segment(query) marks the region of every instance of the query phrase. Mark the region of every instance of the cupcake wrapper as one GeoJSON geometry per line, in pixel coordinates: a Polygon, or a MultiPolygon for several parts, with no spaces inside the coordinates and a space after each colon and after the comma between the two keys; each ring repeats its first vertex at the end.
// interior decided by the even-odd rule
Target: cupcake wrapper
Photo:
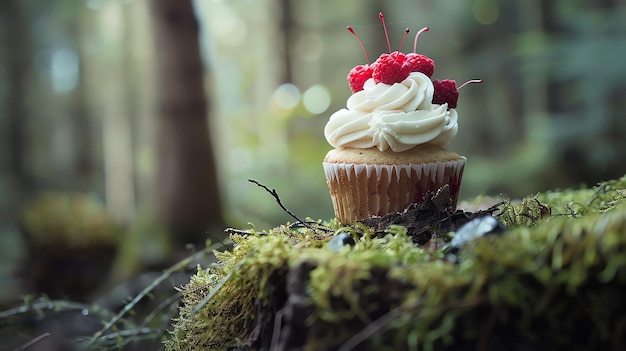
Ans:
{"type": "Polygon", "coordinates": [[[444,185],[448,184],[451,192],[453,207],[456,207],[463,172],[466,158],[454,161],[420,164],[389,165],[367,164],[323,163],[324,170],[329,188],[336,216],[340,222],[347,224],[376,215],[382,216],[392,212],[403,210],[413,203],[423,203],[425,196],[430,192],[435,192],[444,185]]]}

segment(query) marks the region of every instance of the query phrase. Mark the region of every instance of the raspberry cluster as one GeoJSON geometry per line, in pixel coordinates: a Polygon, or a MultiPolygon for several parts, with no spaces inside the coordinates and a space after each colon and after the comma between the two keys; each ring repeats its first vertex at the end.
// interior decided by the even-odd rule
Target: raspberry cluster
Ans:
{"type": "Polygon", "coordinates": [[[420,72],[431,78],[434,71],[434,61],[428,57],[424,55],[413,53],[406,55],[398,50],[389,54],[383,54],[371,65],[360,65],[353,68],[348,75],[348,81],[353,92],[357,92],[363,89],[363,85],[367,79],[373,78],[376,83],[392,84],[401,82],[408,77],[411,72],[420,72]]]}
{"type": "MultiPolygon", "coordinates": [[[[375,83],[382,83],[391,85],[395,83],[399,83],[408,77],[411,72],[419,72],[424,74],[430,78],[433,75],[435,66],[434,61],[426,55],[415,53],[418,38],[421,33],[429,30],[428,27],[423,28],[416,34],[414,42],[414,52],[407,54],[397,51],[391,52],[391,49],[383,14],[381,12],[379,15],[383,25],[390,53],[384,53],[372,64],[359,65],[354,67],[349,73],[347,78],[351,89],[353,93],[363,90],[363,86],[368,79],[373,78],[375,83]]],[[[448,103],[448,108],[456,108],[458,97],[458,89],[469,83],[480,83],[480,80],[472,80],[465,83],[457,88],[455,80],[443,79],[445,80],[434,80],[433,83],[434,88],[433,103],[438,104],[448,103]]],[[[362,42],[351,27],[346,27],[357,39],[363,51],[367,61],[369,61],[367,53],[362,42]]],[[[409,31],[407,28],[401,42],[403,42],[409,31]]]]}

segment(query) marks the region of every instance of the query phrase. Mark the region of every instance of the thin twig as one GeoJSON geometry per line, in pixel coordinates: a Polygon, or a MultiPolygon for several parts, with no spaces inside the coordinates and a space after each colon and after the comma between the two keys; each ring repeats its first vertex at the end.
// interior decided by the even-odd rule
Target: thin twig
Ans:
{"type": "Polygon", "coordinates": [[[244,236],[244,237],[247,236],[256,234],[261,235],[266,235],[269,233],[265,232],[253,232],[246,230],[241,230],[233,228],[226,228],[224,231],[229,234],[236,234],[244,236]]]}
{"type": "Polygon", "coordinates": [[[209,237],[214,239],[221,244],[224,249],[227,249],[228,246],[233,243],[230,239],[222,240],[218,237],[209,233],[210,232],[206,232],[206,233],[209,237]]]}
{"type": "Polygon", "coordinates": [[[161,283],[170,277],[172,273],[184,270],[187,267],[201,257],[221,246],[216,244],[209,247],[182,260],[164,271],[164,273],[153,281],[150,285],[145,288],[127,304],[125,305],[123,309],[104,325],[104,327],[93,335],[86,346],[91,346],[100,338],[112,327],[122,319],[124,315],[125,315],[133,309],[135,305],[145,297],[161,283]]]}
{"type": "MultiPolygon", "coordinates": [[[[121,349],[121,345],[117,343],[120,338],[134,338],[141,335],[145,339],[150,339],[157,340],[156,336],[161,332],[161,329],[143,327],[141,328],[126,330],[122,330],[102,335],[99,339],[99,346],[115,345],[117,349],[121,349]]],[[[74,340],[78,343],[84,342],[87,338],[78,337],[74,340]]],[[[126,341],[123,345],[127,345],[126,341]]]]}
{"type": "Polygon", "coordinates": [[[282,329],[282,320],[284,313],[281,309],[279,311],[275,313],[274,320],[274,324],[272,333],[272,337],[270,343],[270,350],[277,350],[280,340],[280,336],[282,329]]]}
{"type": "Polygon", "coordinates": [[[181,291],[171,296],[162,302],[152,311],[146,316],[141,324],[135,329],[136,333],[131,335],[129,338],[125,339],[121,346],[127,345],[133,341],[141,332],[149,328],[145,327],[162,311],[173,303],[180,299],[183,296],[181,291]]]}
{"type": "Polygon", "coordinates": [[[43,298],[39,301],[35,302],[29,302],[14,308],[0,312],[0,325],[9,325],[10,323],[4,321],[10,318],[31,312],[40,311],[45,311],[47,310],[56,312],[63,311],[78,311],[87,310],[89,314],[99,314],[106,318],[114,315],[113,313],[96,305],[89,305],[81,303],[58,300],[48,300],[47,298],[43,298]]]}
{"type": "Polygon", "coordinates": [[[222,287],[231,277],[243,264],[246,258],[252,255],[254,252],[250,252],[236,265],[218,282],[213,286],[209,292],[194,308],[191,313],[193,315],[199,312],[217,293],[222,287]]]}
{"type": "Polygon", "coordinates": [[[16,351],[21,351],[25,350],[29,347],[40,341],[45,338],[51,335],[50,333],[46,333],[39,335],[39,336],[28,341],[28,342],[21,346],[13,350],[16,351]]]}
{"type": "Polygon", "coordinates": [[[315,229],[307,224],[306,221],[304,221],[298,217],[283,205],[275,189],[270,189],[266,186],[253,179],[248,179],[249,182],[253,183],[267,191],[270,195],[272,195],[280,207],[288,214],[297,221],[299,222],[305,227],[313,231],[315,231],[315,229]]]}
{"type": "MultiPolygon", "coordinates": [[[[305,221],[305,224],[314,225],[315,225],[317,229],[327,232],[334,232],[334,230],[327,227],[315,221],[311,220],[312,221],[305,221]]],[[[304,225],[304,224],[300,222],[296,222],[291,224],[288,226],[290,229],[297,227],[305,226],[304,225]]]]}
{"type": "Polygon", "coordinates": [[[239,264],[218,282],[210,291],[196,306],[192,311],[191,314],[195,314],[199,312],[212,298],[219,290],[230,278],[235,270],[238,269],[241,264],[239,264]]]}
{"type": "Polygon", "coordinates": [[[391,322],[401,316],[403,311],[399,306],[379,318],[373,322],[369,324],[358,333],[342,344],[338,351],[347,351],[355,349],[358,345],[374,335],[387,326],[391,322]]]}

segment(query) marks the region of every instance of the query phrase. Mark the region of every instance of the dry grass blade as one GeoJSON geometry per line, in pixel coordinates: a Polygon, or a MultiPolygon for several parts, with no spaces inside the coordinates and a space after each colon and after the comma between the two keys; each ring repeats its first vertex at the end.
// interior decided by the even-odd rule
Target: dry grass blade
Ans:
{"type": "Polygon", "coordinates": [[[127,304],[125,305],[123,309],[104,325],[104,327],[93,335],[87,343],[86,346],[93,346],[99,339],[103,337],[105,333],[117,323],[128,313],[134,308],[137,303],[147,296],[160,284],[164,281],[170,278],[173,273],[187,269],[192,263],[197,261],[205,255],[209,254],[214,250],[222,246],[222,244],[214,244],[182,260],[164,271],[163,274],[156,279],[149,285],[145,288],[127,304]]]}
{"type": "Polygon", "coordinates": [[[51,335],[50,333],[46,333],[39,335],[39,336],[28,341],[28,342],[21,346],[13,350],[16,351],[21,351],[25,350],[31,346],[35,344],[45,338],[51,335]]]}

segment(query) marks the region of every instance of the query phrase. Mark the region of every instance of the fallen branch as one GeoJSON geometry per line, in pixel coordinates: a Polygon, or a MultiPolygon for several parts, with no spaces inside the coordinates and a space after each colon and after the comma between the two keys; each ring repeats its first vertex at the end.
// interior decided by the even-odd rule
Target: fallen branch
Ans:
{"type": "Polygon", "coordinates": [[[283,205],[275,189],[270,189],[266,186],[253,179],[248,179],[249,182],[253,183],[267,191],[269,194],[273,196],[279,206],[288,214],[298,222],[302,224],[305,227],[313,231],[315,231],[315,229],[309,225],[306,221],[304,221],[297,216],[283,205]]]}

